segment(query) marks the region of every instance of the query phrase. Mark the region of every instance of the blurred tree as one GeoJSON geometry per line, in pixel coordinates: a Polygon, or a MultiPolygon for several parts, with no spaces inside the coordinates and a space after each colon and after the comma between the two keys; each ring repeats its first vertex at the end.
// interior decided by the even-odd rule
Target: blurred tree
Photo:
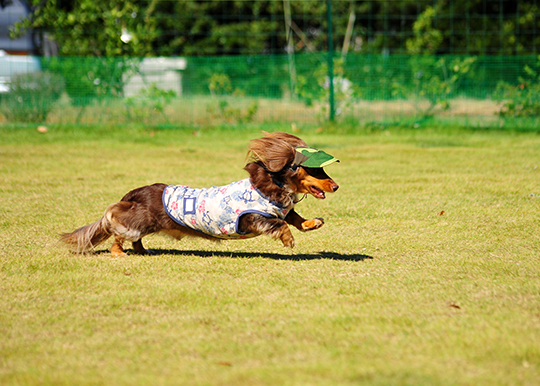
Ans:
{"type": "MultiPolygon", "coordinates": [[[[35,29],[50,33],[60,46],[63,55],[133,56],[160,55],[218,55],[286,53],[288,35],[292,37],[292,46],[295,52],[325,51],[328,46],[325,2],[320,0],[290,1],[291,15],[290,25],[284,21],[284,2],[280,0],[114,0],[106,1],[84,0],[31,0],[34,12],[28,20],[18,24],[17,31],[35,29]]],[[[540,30],[537,34],[539,7],[534,0],[401,0],[397,1],[383,0],[360,1],[346,0],[333,0],[334,28],[333,47],[341,52],[344,45],[349,52],[371,53],[498,54],[535,54],[540,46],[540,30]]]]}
{"type": "Polygon", "coordinates": [[[450,53],[479,55],[486,54],[503,54],[508,55],[537,53],[536,47],[540,47],[540,34],[536,33],[538,22],[539,7],[535,1],[485,0],[437,0],[424,6],[414,21],[412,29],[412,36],[406,39],[407,53],[434,53],[443,54],[450,53]]]}
{"type": "Polygon", "coordinates": [[[158,36],[157,25],[157,20],[152,14],[154,1],[149,3],[131,0],[112,0],[106,1],[84,0],[31,0],[33,12],[29,18],[17,24],[12,32],[12,36],[16,36],[30,29],[48,32],[53,40],[59,44],[61,54],[66,55],[89,56],[144,56],[153,54],[154,50],[152,44],[158,36]]]}

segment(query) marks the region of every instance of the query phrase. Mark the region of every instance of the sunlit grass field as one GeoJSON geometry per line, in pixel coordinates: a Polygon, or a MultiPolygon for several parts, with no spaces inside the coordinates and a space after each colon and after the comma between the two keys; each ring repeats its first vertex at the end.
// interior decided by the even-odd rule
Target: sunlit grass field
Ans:
{"type": "MultiPolygon", "coordinates": [[[[293,230],[297,246],[291,250],[268,238],[216,243],[196,239],[179,242],[159,236],[147,237],[145,246],[156,251],[157,255],[113,258],[108,254],[109,241],[92,253],[77,256],[56,243],[58,235],[99,219],[108,205],[120,199],[129,189],[156,182],[186,184],[196,187],[218,185],[245,178],[244,163],[248,141],[260,135],[260,126],[236,126],[225,129],[166,129],[52,126],[42,135],[33,127],[0,126],[0,385],[538,385],[540,378],[540,135],[440,129],[361,131],[300,127],[298,136],[342,160],[326,169],[341,187],[323,201],[308,197],[296,206],[305,218],[324,217],[325,226],[308,234],[293,230]]],[[[274,126],[269,129],[290,131],[290,126],[274,126]]]]}

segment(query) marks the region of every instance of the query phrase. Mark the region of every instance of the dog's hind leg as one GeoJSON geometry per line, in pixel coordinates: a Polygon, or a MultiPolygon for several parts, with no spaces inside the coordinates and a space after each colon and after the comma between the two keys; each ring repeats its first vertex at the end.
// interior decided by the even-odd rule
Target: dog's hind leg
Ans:
{"type": "Polygon", "coordinates": [[[126,254],[123,249],[123,239],[118,236],[115,236],[115,239],[111,247],[111,254],[114,258],[115,257],[125,256],[126,254]]]}
{"type": "Polygon", "coordinates": [[[132,243],[134,251],[138,254],[145,255],[150,255],[154,253],[151,250],[145,249],[142,243],[142,239],[140,239],[132,243]]]}
{"type": "MultiPolygon", "coordinates": [[[[120,236],[116,236],[111,248],[111,255],[115,257],[124,256],[127,254],[124,252],[123,245],[124,241],[120,236]]],[[[142,243],[142,239],[132,242],[132,244],[135,253],[142,255],[152,254],[152,252],[144,248],[142,243]]]]}
{"type": "Polygon", "coordinates": [[[139,253],[144,249],[140,240],[143,235],[141,229],[140,221],[138,221],[139,213],[138,209],[139,205],[135,203],[123,201],[110,205],[105,216],[108,221],[110,231],[116,237],[111,248],[111,256],[124,256],[125,254],[123,247],[123,243],[127,240],[133,242],[135,251],[139,253]]]}
{"type": "Polygon", "coordinates": [[[295,241],[293,236],[287,224],[285,222],[279,229],[279,237],[285,247],[293,248],[295,245],[295,241]]]}

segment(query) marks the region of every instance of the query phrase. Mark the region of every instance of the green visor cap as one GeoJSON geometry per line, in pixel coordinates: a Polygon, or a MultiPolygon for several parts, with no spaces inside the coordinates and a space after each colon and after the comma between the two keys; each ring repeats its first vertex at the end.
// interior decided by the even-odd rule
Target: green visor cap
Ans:
{"type": "Polygon", "coordinates": [[[313,148],[307,147],[296,147],[296,155],[295,159],[294,164],[312,168],[321,168],[329,165],[335,162],[339,162],[339,160],[331,155],[321,150],[313,148]]]}

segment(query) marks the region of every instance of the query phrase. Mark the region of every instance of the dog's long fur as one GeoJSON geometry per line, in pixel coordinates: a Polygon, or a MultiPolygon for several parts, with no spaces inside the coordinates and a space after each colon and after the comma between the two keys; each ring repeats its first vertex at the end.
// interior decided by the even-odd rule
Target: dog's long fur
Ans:
{"type": "MultiPolygon", "coordinates": [[[[113,256],[124,255],[123,245],[124,241],[132,241],[134,252],[142,254],[150,253],[143,247],[141,239],[147,235],[160,232],[178,239],[189,236],[211,239],[215,238],[180,225],[170,218],[163,206],[162,197],[166,184],[157,183],[152,185],[141,187],[127,193],[120,201],[109,206],[100,220],[69,233],[63,234],[60,240],[69,245],[77,252],[83,252],[91,249],[113,236],[114,241],[110,251],[113,256]]],[[[339,186],[320,168],[291,167],[295,158],[295,147],[303,147],[307,144],[296,136],[285,133],[265,133],[265,137],[252,140],[249,147],[247,164],[244,169],[248,172],[252,185],[271,200],[287,207],[294,204],[299,194],[311,194],[317,198],[324,198],[324,192],[335,192],[339,186]]],[[[285,246],[293,248],[294,239],[287,224],[291,224],[301,231],[316,230],[324,224],[323,219],[305,220],[292,209],[283,220],[279,218],[269,218],[259,214],[249,213],[240,217],[239,230],[244,233],[264,234],[282,241],[285,246]]]]}

